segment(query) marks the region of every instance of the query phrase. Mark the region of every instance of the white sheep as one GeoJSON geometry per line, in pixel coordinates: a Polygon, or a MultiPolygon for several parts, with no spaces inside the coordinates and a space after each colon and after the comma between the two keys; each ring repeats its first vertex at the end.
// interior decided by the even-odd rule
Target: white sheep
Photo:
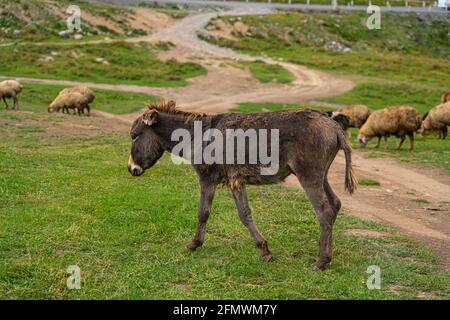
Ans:
{"type": "Polygon", "coordinates": [[[23,87],[18,81],[14,80],[7,80],[0,82],[0,96],[5,104],[7,110],[9,108],[7,102],[6,103],[6,98],[12,98],[14,102],[14,108],[16,111],[19,110],[18,96],[21,91],[22,91],[23,87]]]}
{"type": "Polygon", "coordinates": [[[381,137],[384,137],[385,143],[385,148],[387,148],[387,137],[394,135],[400,138],[397,148],[399,150],[407,134],[410,140],[410,150],[413,150],[414,146],[414,132],[420,128],[422,119],[418,111],[412,107],[408,106],[400,106],[396,107],[392,107],[379,110],[372,113],[359,131],[358,140],[362,146],[366,146],[367,142],[376,136],[378,140],[376,147],[378,147],[380,143],[381,137]]]}
{"type": "MultiPolygon", "coordinates": [[[[69,109],[74,109],[74,114],[76,109],[77,109],[79,113],[84,113],[84,109],[87,109],[89,116],[90,114],[90,108],[89,104],[93,102],[95,98],[94,92],[89,88],[85,86],[74,86],[76,87],[66,88],[60,91],[58,95],[50,106],[48,110],[50,112],[58,111],[62,109],[63,113],[65,112],[69,113],[69,109]],[[65,96],[73,93],[77,93],[83,95],[85,98],[82,103],[82,109],[80,110],[76,107],[69,104],[64,101],[56,103],[60,98],[61,96],[65,96]],[[57,107],[63,104],[67,106],[61,107],[57,107]]],[[[76,102],[80,99],[75,94],[75,98],[64,98],[69,102],[71,101],[76,102]]]]}
{"type": "Polygon", "coordinates": [[[48,108],[48,112],[52,113],[53,112],[57,112],[62,110],[62,112],[66,111],[69,113],[68,109],[73,109],[78,111],[79,116],[88,105],[88,99],[82,94],[78,92],[66,92],[58,95],[48,108]]]}
{"type": "Polygon", "coordinates": [[[423,137],[429,134],[433,131],[439,131],[439,138],[445,139],[447,135],[448,129],[449,124],[450,126],[450,100],[437,106],[433,108],[428,112],[424,116],[421,128],[420,128],[419,132],[423,137]]]}

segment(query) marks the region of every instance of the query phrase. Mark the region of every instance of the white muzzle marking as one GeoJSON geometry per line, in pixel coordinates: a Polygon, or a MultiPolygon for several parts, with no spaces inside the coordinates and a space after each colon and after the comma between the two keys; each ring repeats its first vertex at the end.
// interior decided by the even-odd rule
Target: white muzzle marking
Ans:
{"type": "Polygon", "coordinates": [[[135,164],[133,159],[131,155],[132,154],[130,154],[128,162],[128,166],[131,172],[132,171],[136,169],[139,169],[137,170],[142,171],[142,169],[139,165],[135,164]]]}

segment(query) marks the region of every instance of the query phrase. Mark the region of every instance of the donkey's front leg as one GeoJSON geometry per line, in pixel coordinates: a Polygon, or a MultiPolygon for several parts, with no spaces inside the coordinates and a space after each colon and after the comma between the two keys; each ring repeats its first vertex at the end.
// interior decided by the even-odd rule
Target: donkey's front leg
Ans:
{"type": "Polygon", "coordinates": [[[199,209],[198,210],[198,224],[196,233],[193,240],[188,244],[186,246],[188,249],[194,251],[198,247],[202,245],[204,241],[204,238],[207,221],[209,217],[214,196],[216,188],[216,184],[210,182],[200,181],[201,192],[199,209]]]}
{"type": "Polygon", "coordinates": [[[268,247],[267,241],[263,237],[258,230],[253,221],[252,214],[250,207],[249,207],[247,195],[245,187],[242,187],[238,189],[232,189],[233,197],[234,197],[240,219],[242,223],[246,226],[255,240],[257,247],[261,249],[262,257],[267,261],[272,261],[273,257],[268,247]]]}

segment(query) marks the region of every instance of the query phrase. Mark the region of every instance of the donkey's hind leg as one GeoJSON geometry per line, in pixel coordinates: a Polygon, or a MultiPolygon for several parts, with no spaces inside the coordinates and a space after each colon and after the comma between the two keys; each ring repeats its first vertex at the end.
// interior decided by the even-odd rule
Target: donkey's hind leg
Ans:
{"type": "Polygon", "coordinates": [[[213,200],[216,188],[216,184],[211,183],[207,182],[200,182],[201,192],[199,209],[198,210],[198,224],[196,233],[193,240],[188,244],[186,246],[188,249],[194,251],[198,247],[203,245],[206,226],[210,213],[213,200]]]}
{"type": "Polygon", "coordinates": [[[273,257],[268,247],[267,241],[265,239],[260,233],[257,228],[253,221],[252,214],[250,207],[249,207],[247,195],[245,187],[242,187],[238,189],[232,189],[233,196],[236,204],[240,220],[247,228],[250,232],[255,241],[257,246],[261,251],[262,256],[264,260],[268,261],[272,261],[273,257]]]}
{"type": "Polygon", "coordinates": [[[334,211],[333,224],[341,208],[341,202],[340,200],[334,192],[331,187],[329,183],[327,178],[325,178],[324,183],[324,189],[327,195],[328,200],[331,206],[334,210],[334,211]]]}
{"type": "Polygon", "coordinates": [[[323,270],[327,264],[332,260],[332,229],[337,213],[336,209],[340,206],[340,202],[335,201],[335,196],[325,179],[317,175],[297,174],[296,174],[312,205],[316,213],[316,216],[320,225],[319,254],[319,258],[314,265],[319,269],[323,270]],[[331,197],[332,201],[329,200],[331,197]]]}

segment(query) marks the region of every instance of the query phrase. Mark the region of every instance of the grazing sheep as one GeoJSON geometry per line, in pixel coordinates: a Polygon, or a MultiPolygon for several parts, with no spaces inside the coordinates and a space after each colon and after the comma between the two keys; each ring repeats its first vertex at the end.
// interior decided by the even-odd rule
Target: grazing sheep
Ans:
{"type": "MultiPolygon", "coordinates": [[[[89,104],[93,102],[95,98],[95,95],[93,91],[89,88],[85,86],[74,86],[76,87],[67,88],[63,89],[58,95],[58,96],[73,92],[77,92],[81,94],[86,97],[87,101],[87,103],[84,107],[82,111],[83,115],[84,113],[84,109],[86,108],[88,112],[88,115],[90,115],[90,108],[89,104]]],[[[68,114],[68,110],[67,107],[65,110],[66,110],[68,114]]]]}
{"type": "Polygon", "coordinates": [[[447,135],[448,129],[447,127],[450,125],[450,100],[447,102],[439,105],[433,108],[428,112],[424,116],[421,127],[419,132],[423,137],[429,134],[433,131],[439,131],[439,138],[445,139],[447,135]]]}
{"type": "Polygon", "coordinates": [[[348,128],[361,128],[371,114],[371,110],[367,106],[363,105],[352,105],[339,108],[334,112],[332,113],[331,117],[336,120],[335,117],[341,115],[345,115],[348,119],[348,123],[344,129],[345,130],[348,128]]]}
{"type": "Polygon", "coordinates": [[[78,111],[79,116],[87,106],[88,102],[88,98],[82,94],[78,92],[67,92],[62,94],[58,95],[48,108],[48,112],[52,113],[53,112],[59,112],[62,108],[62,112],[67,111],[65,112],[69,113],[68,109],[73,109],[78,111]]]}
{"type": "Polygon", "coordinates": [[[443,104],[449,101],[450,101],[450,91],[446,92],[441,96],[441,104],[443,104]]]}
{"type": "Polygon", "coordinates": [[[396,107],[392,107],[379,110],[373,112],[361,128],[358,136],[358,140],[362,146],[366,146],[368,141],[374,137],[378,137],[378,141],[376,147],[379,147],[381,137],[384,137],[385,143],[385,148],[387,148],[387,137],[394,135],[400,138],[400,140],[397,146],[397,150],[400,149],[405,139],[405,136],[408,135],[410,140],[410,152],[414,147],[414,132],[419,129],[422,121],[421,117],[418,111],[412,107],[408,106],[400,106],[396,107]]]}
{"type": "Polygon", "coordinates": [[[5,104],[7,110],[9,108],[7,102],[6,103],[6,98],[12,98],[14,102],[14,109],[17,111],[19,108],[18,98],[18,94],[22,91],[23,87],[18,81],[14,80],[7,80],[0,82],[0,96],[5,104]]]}

